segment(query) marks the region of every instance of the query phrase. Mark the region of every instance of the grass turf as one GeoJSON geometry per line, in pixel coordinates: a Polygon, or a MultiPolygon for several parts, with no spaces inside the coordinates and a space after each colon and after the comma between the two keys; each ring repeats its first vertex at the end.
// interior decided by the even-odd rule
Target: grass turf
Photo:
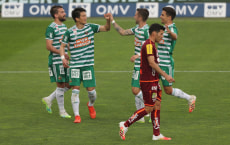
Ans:
{"type": "MultiPolygon", "coordinates": [[[[90,144],[106,145],[111,144],[124,144],[141,145],[154,144],[169,145],[173,144],[180,145],[202,145],[229,144],[230,114],[228,110],[230,101],[229,94],[229,82],[230,72],[216,72],[219,71],[229,71],[230,64],[229,49],[228,43],[230,39],[228,31],[229,24],[229,19],[193,19],[177,18],[175,22],[179,30],[179,38],[174,52],[175,66],[175,82],[174,87],[180,88],[186,92],[197,95],[196,110],[191,114],[188,113],[187,102],[183,100],[163,94],[161,117],[161,133],[167,136],[172,137],[172,141],[152,141],[152,125],[148,123],[142,124],[136,123],[129,128],[126,141],[122,141],[118,134],[118,122],[125,120],[135,111],[134,98],[130,87],[133,65],[129,60],[133,53],[134,49],[134,36],[128,36],[121,37],[113,28],[107,33],[99,33],[95,35],[95,64],[98,98],[95,105],[97,112],[97,118],[94,120],[90,119],[86,104],[88,100],[87,93],[85,89],[81,87],[80,97],[81,101],[80,108],[80,112],[82,119],[82,124],[74,124],[72,119],[64,119],[59,117],[56,99],[53,104],[53,114],[51,115],[45,111],[45,106],[41,103],[41,98],[50,94],[55,88],[55,84],[50,83],[47,69],[48,53],[45,47],[45,41],[44,36],[45,30],[52,20],[51,18],[26,18],[24,19],[0,19],[0,41],[0,107],[0,144],[5,145],[17,144],[24,145],[49,145],[64,144],[68,145],[77,144],[81,145],[90,144]],[[100,71],[131,71],[129,72],[98,72],[100,71]],[[202,72],[190,72],[192,71],[204,71],[202,72]],[[205,71],[216,71],[214,72],[203,72],[205,71]]],[[[134,26],[134,20],[130,18],[117,18],[116,22],[126,29],[134,26]]],[[[65,93],[65,109],[73,116],[70,99],[71,91],[65,93]]],[[[89,18],[88,22],[104,24],[104,20],[100,18],[89,18]]],[[[69,27],[74,25],[73,20],[69,19],[64,23],[69,27]]],[[[150,19],[148,23],[160,22],[160,19],[150,19]]]]}

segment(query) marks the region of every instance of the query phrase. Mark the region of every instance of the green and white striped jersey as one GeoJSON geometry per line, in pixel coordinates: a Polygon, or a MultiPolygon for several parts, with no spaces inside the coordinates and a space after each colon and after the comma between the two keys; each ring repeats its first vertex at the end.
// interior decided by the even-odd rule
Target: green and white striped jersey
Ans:
{"type": "MultiPolygon", "coordinates": [[[[60,49],[61,41],[63,36],[67,29],[66,25],[65,24],[59,25],[54,22],[53,22],[47,27],[45,35],[46,39],[53,40],[53,44],[52,44],[56,49],[60,49]]],[[[49,57],[49,64],[62,64],[62,60],[61,59],[60,54],[55,54],[57,53],[50,52],[49,57]]],[[[67,54],[67,48],[66,46],[65,51],[67,54]]]]}
{"type": "MultiPolygon", "coordinates": [[[[165,67],[172,66],[174,63],[174,61],[172,56],[173,52],[176,42],[176,40],[172,40],[171,36],[167,32],[167,31],[166,29],[163,35],[163,39],[159,42],[158,47],[158,52],[160,61],[159,66],[167,66],[165,67]]],[[[178,33],[175,23],[172,24],[168,26],[169,28],[172,32],[177,34],[178,36],[178,33]]]]}
{"type": "MultiPolygon", "coordinates": [[[[135,47],[135,55],[139,53],[140,53],[141,49],[141,48],[144,43],[149,37],[149,25],[147,24],[145,25],[141,28],[139,28],[139,25],[134,26],[136,27],[131,28],[131,31],[134,33],[135,37],[135,43],[134,41],[135,45],[134,43],[135,47]]],[[[134,67],[136,68],[140,68],[140,58],[139,58],[135,60],[135,64],[134,67]]]]}
{"type": "Polygon", "coordinates": [[[70,67],[73,68],[79,67],[90,66],[94,65],[94,34],[98,32],[99,32],[100,25],[96,24],[92,24],[88,23],[90,24],[85,24],[85,25],[82,29],[78,29],[76,26],[76,25],[66,31],[62,40],[62,43],[68,44],[69,42],[70,47],[69,45],[71,56],[70,63],[70,67]]]}

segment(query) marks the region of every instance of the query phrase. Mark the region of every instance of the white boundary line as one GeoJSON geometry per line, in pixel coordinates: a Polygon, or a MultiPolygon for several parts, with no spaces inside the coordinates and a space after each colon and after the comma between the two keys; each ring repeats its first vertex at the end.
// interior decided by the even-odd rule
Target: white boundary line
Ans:
{"type": "MultiPolygon", "coordinates": [[[[48,71],[0,71],[0,74],[35,74],[44,73],[48,73],[48,71]]],[[[183,73],[230,73],[230,71],[176,71],[174,72],[183,73]]],[[[131,73],[134,71],[94,71],[97,73],[131,73]]]]}

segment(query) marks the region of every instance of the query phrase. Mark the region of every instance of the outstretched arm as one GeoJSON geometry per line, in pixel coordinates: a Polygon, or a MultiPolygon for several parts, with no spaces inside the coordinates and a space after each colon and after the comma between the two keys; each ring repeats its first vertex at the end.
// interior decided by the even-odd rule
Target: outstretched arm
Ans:
{"type": "Polygon", "coordinates": [[[111,15],[112,14],[108,13],[104,15],[104,17],[106,20],[106,24],[102,26],[100,26],[99,31],[104,32],[111,30],[110,29],[111,21],[110,23],[111,15]]]}
{"type": "Polygon", "coordinates": [[[111,16],[111,20],[113,25],[116,30],[116,31],[120,33],[120,35],[124,36],[127,35],[134,35],[134,33],[129,29],[124,30],[124,29],[117,24],[113,18],[112,14],[111,16]]]}

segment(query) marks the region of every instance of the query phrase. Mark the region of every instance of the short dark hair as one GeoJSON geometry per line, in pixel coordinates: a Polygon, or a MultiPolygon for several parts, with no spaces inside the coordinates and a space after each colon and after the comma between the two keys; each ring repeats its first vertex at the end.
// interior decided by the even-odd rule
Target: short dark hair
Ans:
{"type": "Polygon", "coordinates": [[[74,18],[80,18],[80,14],[81,12],[85,12],[87,11],[83,8],[77,7],[79,8],[75,8],[72,12],[72,17],[75,22],[76,22],[76,19],[74,18]]]}
{"type": "Polygon", "coordinates": [[[173,21],[176,16],[176,12],[173,8],[169,7],[165,7],[161,10],[165,11],[167,16],[171,16],[171,18],[173,21]]]}
{"type": "Polygon", "coordinates": [[[51,16],[54,18],[55,18],[54,15],[58,13],[58,9],[60,8],[64,8],[63,7],[59,5],[55,5],[51,7],[50,12],[51,16]]]}
{"type": "Polygon", "coordinates": [[[147,9],[143,8],[138,8],[137,10],[138,14],[142,17],[142,19],[144,22],[147,21],[149,15],[149,11],[147,9]]]}
{"type": "Polygon", "coordinates": [[[152,32],[156,31],[154,32],[160,32],[160,30],[163,30],[164,32],[165,28],[165,27],[157,23],[155,23],[151,25],[149,29],[149,33],[151,36],[152,32]]]}

